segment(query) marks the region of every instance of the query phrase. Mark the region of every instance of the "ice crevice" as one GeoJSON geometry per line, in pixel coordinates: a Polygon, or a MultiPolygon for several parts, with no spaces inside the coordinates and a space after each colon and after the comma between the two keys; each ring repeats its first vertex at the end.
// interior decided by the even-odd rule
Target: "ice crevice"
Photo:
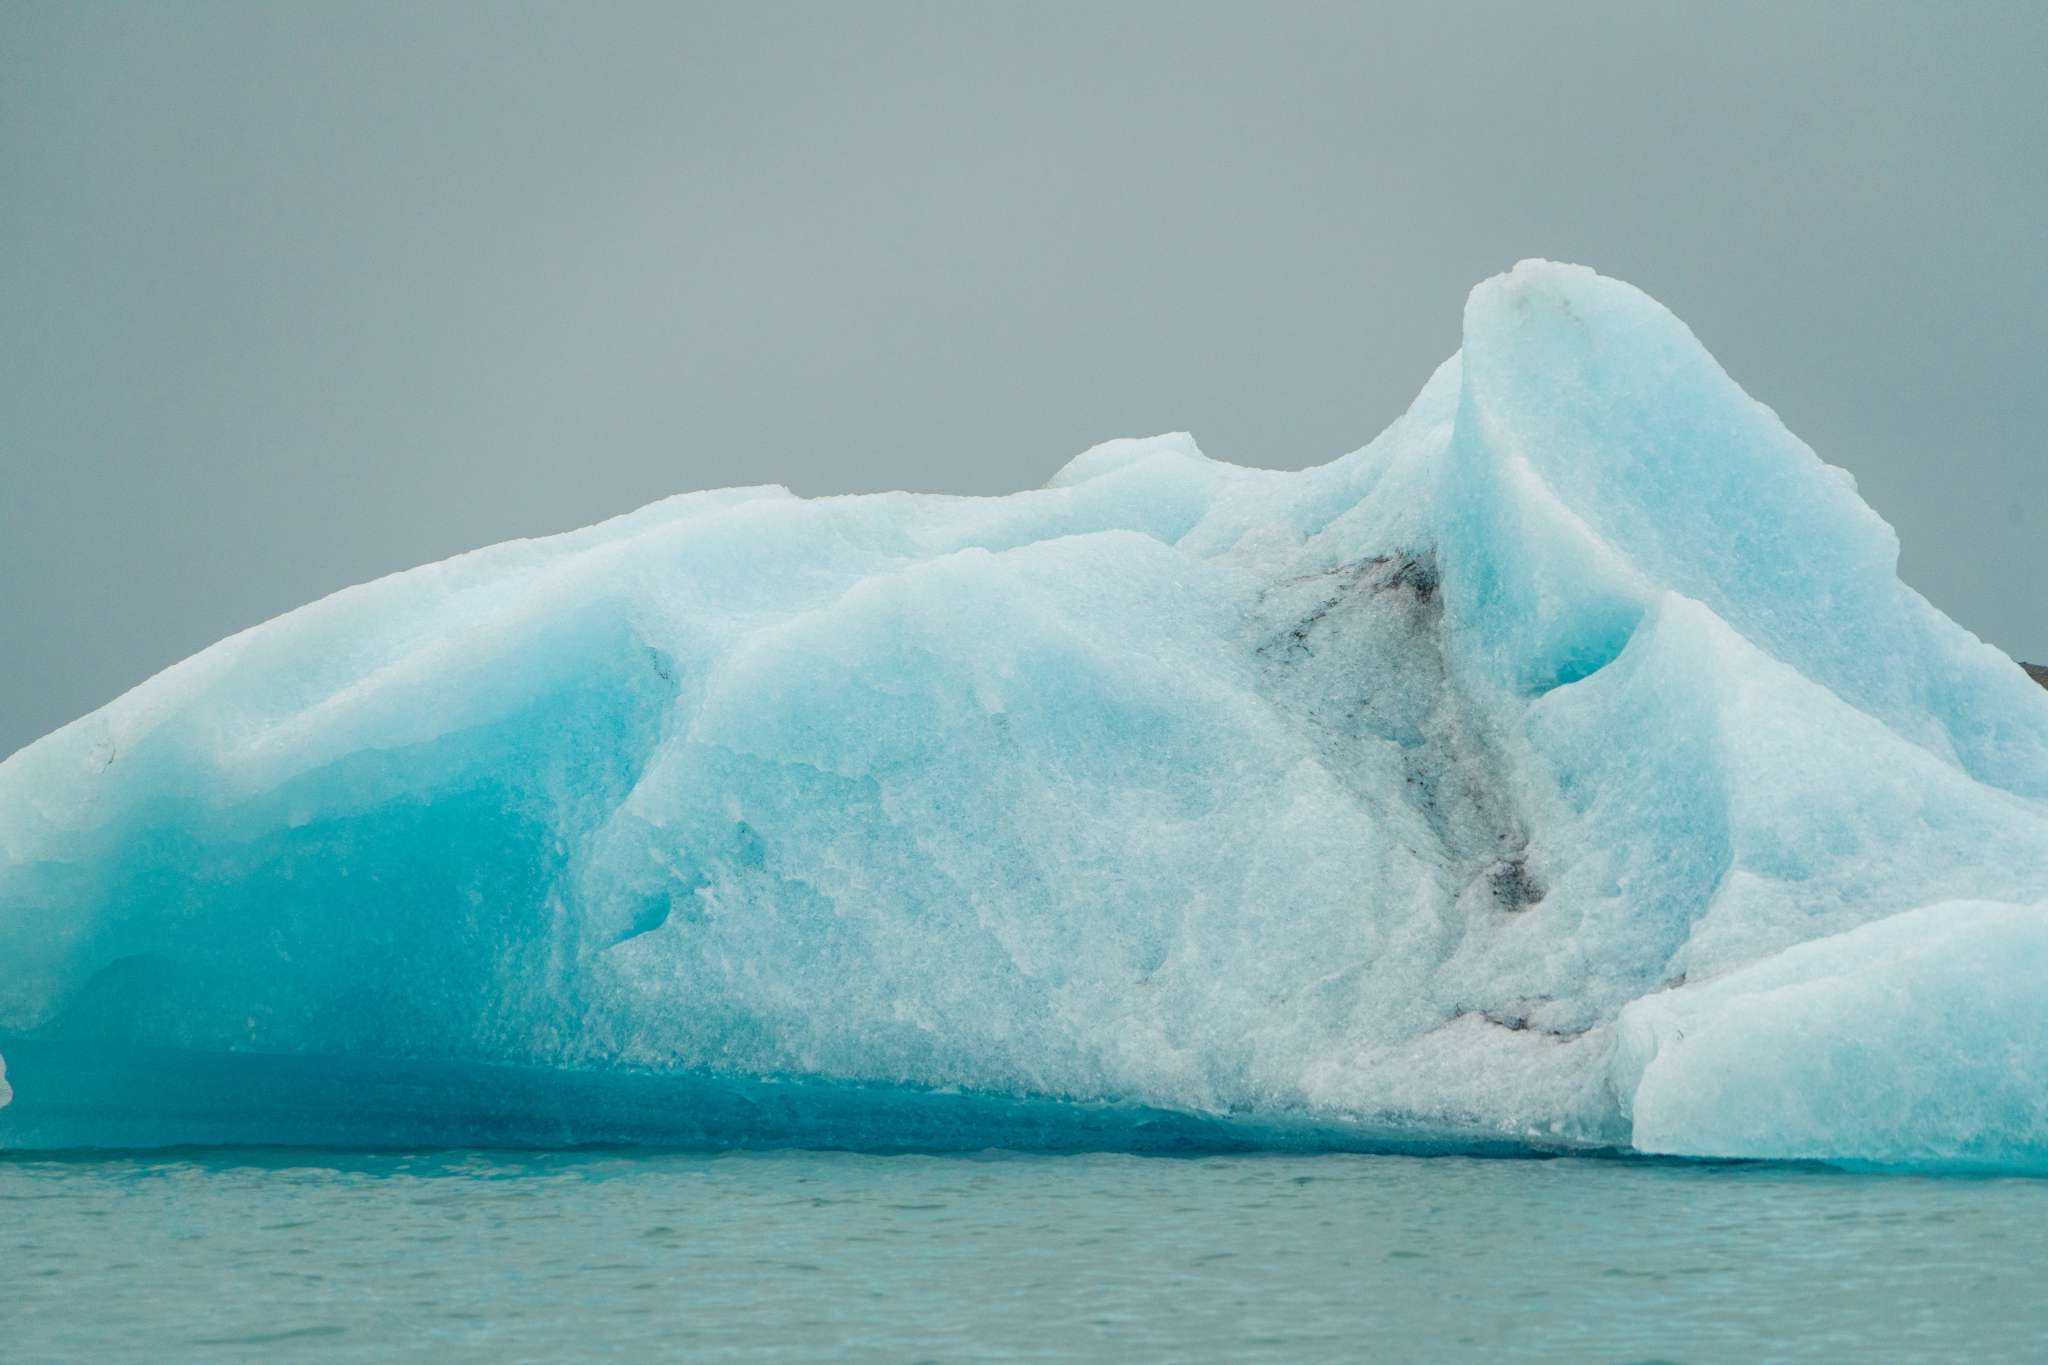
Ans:
{"type": "Polygon", "coordinates": [[[803,500],[773,488],[682,495],[570,535],[497,546],[341,592],[217,645],[0,763],[0,1146],[38,1148],[206,1142],[564,1142],[1212,1150],[1231,1145],[1480,1151],[1613,1150],[1939,1169],[2048,1170],[2048,1006],[2032,987],[2048,944],[2048,692],[1898,581],[1892,530],[1652,299],[1584,268],[1528,261],[1472,291],[1460,350],[1378,440],[1332,463],[1290,474],[1211,461],[1186,434],[1109,442],[1077,457],[1044,488],[997,499],[888,495],[803,500]]]}

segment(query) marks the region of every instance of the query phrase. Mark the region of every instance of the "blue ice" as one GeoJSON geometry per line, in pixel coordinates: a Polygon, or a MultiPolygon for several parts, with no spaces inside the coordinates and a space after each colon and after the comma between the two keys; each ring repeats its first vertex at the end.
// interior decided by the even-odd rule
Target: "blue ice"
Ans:
{"type": "Polygon", "coordinates": [[[20,1148],[214,1141],[642,1141],[873,1146],[1435,1146],[1804,1158],[1918,1168],[2048,1169],[2048,870],[2048,692],[1898,581],[1893,531],[1654,300],[1583,268],[1530,260],[1472,291],[1460,350],[1374,443],[1329,465],[1288,474],[1209,461],[1186,434],[1111,442],[1080,455],[1043,489],[993,499],[893,494],[801,500],[774,486],[678,496],[580,532],[493,547],[344,591],[217,644],[0,764],[0,1145],[20,1148]]]}

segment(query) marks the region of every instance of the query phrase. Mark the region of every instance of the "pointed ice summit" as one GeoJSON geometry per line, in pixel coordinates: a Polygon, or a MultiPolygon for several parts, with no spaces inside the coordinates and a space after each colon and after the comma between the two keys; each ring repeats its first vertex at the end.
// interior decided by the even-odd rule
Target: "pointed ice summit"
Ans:
{"type": "Polygon", "coordinates": [[[1528,261],[1472,292],[1462,347],[1387,433],[1353,456],[1292,475],[1210,462],[1186,435],[1112,442],[1079,456],[1044,489],[995,499],[895,495],[799,500],[778,487],[686,495],[570,535],[498,546],[339,593],[213,647],[0,764],[0,1047],[14,1099],[0,1111],[0,1146],[634,1141],[870,1146],[1588,1148],[1949,1168],[2048,1168],[2048,691],[1898,582],[1893,532],[1652,299],[1582,268],[1528,261]]]}

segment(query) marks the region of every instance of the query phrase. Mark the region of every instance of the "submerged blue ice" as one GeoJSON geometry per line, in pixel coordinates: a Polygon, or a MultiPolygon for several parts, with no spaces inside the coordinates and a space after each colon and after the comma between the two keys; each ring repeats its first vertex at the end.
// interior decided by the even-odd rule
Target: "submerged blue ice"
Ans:
{"type": "Polygon", "coordinates": [[[1285,474],[1210,462],[1185,435],[1111,442],[1077,457],[1045,489],[992,499],[890,495],[802,500],[774,487],[685,495],[567,536],[508,543],[348,590],[222,642],[0,764],[0,1046],[14,1100],[0,1109],[0,1146],[141,1145],[183,1141],[836,1143],[845,1145],[1610,1147],[1931,1167],[2048,1167],[2048,693],[1897,580],[1893,532],[1652,299],[1581,268],[1529,261],[1472,292],[1460,351],[1370,447],[1323,467],[1285,474]]]}

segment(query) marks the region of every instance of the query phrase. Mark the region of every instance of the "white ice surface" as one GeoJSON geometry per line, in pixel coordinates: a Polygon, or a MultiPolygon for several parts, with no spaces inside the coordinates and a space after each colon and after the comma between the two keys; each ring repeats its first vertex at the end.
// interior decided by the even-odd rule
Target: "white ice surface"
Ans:
{"type": "Polygon", "coordinates": [[[1952,902],[1914,910],[1793,948],[1705,985],[1647,997],[1623,1009],[1615,1061],[1618,1093],[1628,1096],[1633,1145],[1644,1151],[1717,1156],[1808,1158],[1941,1168],[2043,1169],[2048,1145],[2048,1002],[2038,985],[2048,974],[2048,906],[1952,902]]]}
{"type": "MultiPolygon", "coordinates": [[[[444,1057],[598,1069],[703,1070],[1142,1102],[1187,1110],[1398,1122],[1681,1153],[2033,1162],[2048,1140],[2015,1091],[2041,1062],[2041,1033],[1951,1012],[1918,1034],[1868,1002],[1896,983],[1858,967],[1798,978],[1799,1000],[1842,999],[1838,1039],[1799,1050],[1730,989],[1882,932],[1933,935],[1954,900],[2032,906],[2048,898],[2048,694],[1896,579],[1896,538],[1853,488],[1730,381],[1677,318],[1634,289],[1581,268],[1528,261],[1472,292],[1462,349],[1380,439],[1335,463],[1289,475],[1211,462],[1186,435],[1111,442],[1079,456],[1044,489],[991,500],[892,494],[802,501],[775,487],[684,495],[574,534],[498,546],[342,592],[223,642],[0,764],[0,1035],[193,1049],[444,1057]],[[1816,1098],[1850,1035],[1872,1039],[1863,1095],[1893,1056],[1923,1097],[1901,1109],[1816,1098]]],[[[1976,910],[1986,942],[2028,942],[2036,910],[1976,910]]],[[[1960,947],[1924,957],[1911,989],[1951,981],[1960,947]]]]}

